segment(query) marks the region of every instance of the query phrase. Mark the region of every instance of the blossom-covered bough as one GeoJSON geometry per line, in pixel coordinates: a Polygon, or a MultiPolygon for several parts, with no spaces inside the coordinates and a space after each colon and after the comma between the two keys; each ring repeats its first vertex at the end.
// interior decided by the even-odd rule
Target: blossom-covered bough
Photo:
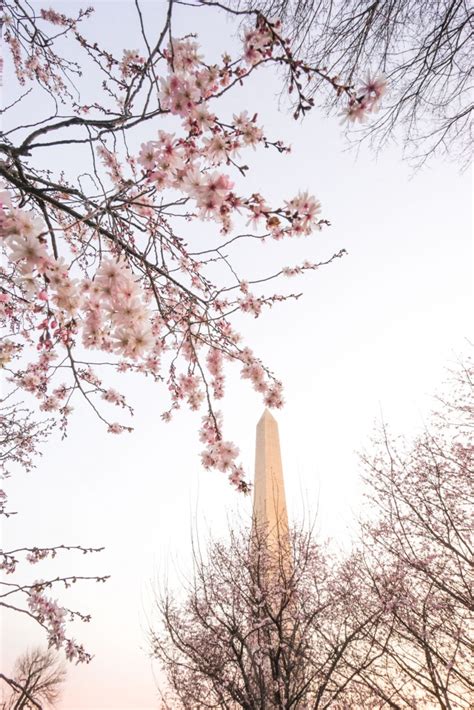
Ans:
{"type": "MultiPolygon", "coordinates": [[[[125,416],[132,413],[131,405],[112,386],[116,372],[140,374],[163,386],[162,418],[168,421],[183,404],[202,413],[203,466],[225,472],[238,491],[249,490],[235,445],[223,437],[222,417],[215,403],[223,397],[226,366],[234,364],[270,407],[282,406],[282,384],[237,333],[232,321],[239,312],[258,317],[264,308],[299,295],[264,290],[270,281],[314,270],[344,255],[344,249],[320,262],[307,261],[250,279],[237,270],[235,256],[246,244],[312,235],[328,224],[315,197],[289,185],[290,197],[283,204],[271,205],[261,193],[246,194],[242,178],[250,168],[244,163],[256,148],[274,149],[284,155],[289,149],[279,140],[268,137],[251,110],[231,115],[219,114],[220,101],[262,67],[273,64],[288,71],[296,119],[313,106],[304,89],[315,73],[333,88],[350,120],[374,109],[380,97],[383,81],[368,85],[360,92],[316,67],[306,66],[294,56],[279,24],[256,12],[231,12],[248,23],[239,56],[207,59],[194,36],[174,38],[173,0],[164,8],[162,29],[149,28],[139,2],[135,2],[139,49],[126,49],[119,55],[84,35],[82,26],[94,27],[92,7],[72,17],[19,0],[6,0],[4,23],[4,40],[9,96],[1,144],[0,230],[2,255],[0,303],[4,328],[0,346],[0,360],[9,388],[3,396],[1,427],[3,468],[32,465],[39,444],[56,423],[64,433],[76,401],[82,397],[111,434],[131,430],[129,418],[118,421],[108,413],[115,406],[125,416]],[[34,400],[44,419],[35,420],[28,410],[34,400]],[[50,168],[50,157],[60,161],[60,170],[50,168]]],[[[52,645],[68,643],[58,630],[65,615],[43,596],[49,582],[8,590],[26,594],[30,614],[47,627],[52,645]]],[[[187,8],[191,14],[205,4],[226,12],[220,3],[196,3],[187,8]]],[[[13,572],[11,553],[5,552],[3,570],[13,572]]],[[[9,511],[2,497],[2,513],[9,511]]]]}

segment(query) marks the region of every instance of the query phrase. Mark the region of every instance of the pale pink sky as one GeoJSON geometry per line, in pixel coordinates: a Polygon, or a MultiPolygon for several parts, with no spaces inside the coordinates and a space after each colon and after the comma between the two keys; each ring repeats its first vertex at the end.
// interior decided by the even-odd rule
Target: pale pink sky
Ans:
{"type": "MultiPolygon", "coordinates": [[[[259,273],[307,258],[320,260],[345,246],[350,255],[333,265],[288,285],[305,294],[298,302],[276,307],[257,320],[241,317],[238,327],[248,342],[284,381],[286,406],[278,415],[289,510],[291,518],[299,520],[306,505],[313,514],[318,506],[320,530],[346,542],[361,498],[356,451],[367,444],[374,421],[381,414],[405,433],[419,426],[431,403],[430,396],[443,379],[443,368],[463,348],[471,313],[470,179],[445,161],[435,160],[414,176],[395,145],[388,148],[377,158],[363,146],[356,157],[347,147],[337,119],[326,119],[315,109],[302,124],[295,124],[285,112],[276,113],[278,83],[269,71],[225,102],[229,115],[236,110],[257,111],[267,133],[291,143],[293,151],[287,159],[263,150],[245,157],[252,168],[245,182],[245,191],[259,190],[276,202],[306,188],[317,196],[333,226],[313,239],[263,246],[239,256],[243,270],[259,273]]],[[[225,535],[228,517],[249,514],[251,501],[233,493],[223,474],[204,472],[199,465],[198,416],[182,411],[170,426],[160,422],[163,392],[142,381],[131,379],[120,382],[135,408],[135,431],[131,436],[109,437],[84,408],[78,407],[66,442],[54,437],[34,473],[18,475],[8,483],[11,501],[21,513],[3,527],[4,546],[65,543],[107,547],[106,551],[96,558],[69,555],[37,572],[45,577],[51,573],[112,574],[107,585],[84,584],[59,598],[93,616],[91,625],[77,625],[73,634],[96,655],[90,666],[70,667],[61,710],[144,709],[157,707],[153,670],[147,655],[146,629],[153,614],[153,583],[167,576],[171,584],[177,584],[180,571],[189,569],[191,529],[225,535]]],[[[255,427],[263,406],[257,395],[233,373],[223,407],[228,435],[239,445],[244,466],[252,471],[255,427]]],[[[113,49],[135,48],[141,45],[132,3],[100,2],[91,24],[96,37],[113,49]]],[[[176,33],[197,32],[209,58],[233,47],[234,26],[209,9],[177,9],[176,33]]],[[[8,671],[16,655],[42,638],[30,621],[5,616],[2,631],[2,667],[8,671]]],[[[157,28],[164,3],[145,3],[148,26],[157,28]]],[[[205,223],[188,234],[197,243],[207,238],[205,223]]],[[[137,143],[150,139],[158,126],[146,125],[137,143]]],[[[77,3],[51,3],[54,8],[71,12],[77,3]]],[[[47,160],[57,170],[61,155],[51,154],[47,160]]]]}

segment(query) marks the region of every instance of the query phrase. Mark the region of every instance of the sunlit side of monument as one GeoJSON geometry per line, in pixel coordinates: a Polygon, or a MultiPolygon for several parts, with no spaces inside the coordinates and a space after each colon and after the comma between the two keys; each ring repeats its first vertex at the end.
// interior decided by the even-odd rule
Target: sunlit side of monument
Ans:
{"type": "Polygon", "coordinates": [[[278,425],[272,414],[266,408],[257,425],[256,440],[255,471],[252,528],[252,540],[255,552],[262,565],[265,579],[270,586],[284,584],[291,577],[292,560],[286,500],[279,438],[278,425]]]}

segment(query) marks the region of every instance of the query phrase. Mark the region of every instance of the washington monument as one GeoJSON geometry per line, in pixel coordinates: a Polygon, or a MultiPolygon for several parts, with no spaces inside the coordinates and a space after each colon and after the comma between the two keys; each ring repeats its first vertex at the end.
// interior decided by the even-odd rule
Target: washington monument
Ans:
{"type": "Polygon", "coordinates": [[[257,425],[253,512],[253,533],[262,534],[266,537],[267,547],[271,547],[275,551],[284,552],[285,558],[289,552],[289,538],[288,519],[277,421],[266,408],[257,425]]]}

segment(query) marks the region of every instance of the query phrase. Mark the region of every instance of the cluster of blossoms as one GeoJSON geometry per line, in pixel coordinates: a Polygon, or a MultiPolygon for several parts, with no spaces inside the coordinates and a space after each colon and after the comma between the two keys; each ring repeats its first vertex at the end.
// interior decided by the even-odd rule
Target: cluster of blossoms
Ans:
{"type": "MultiPolygon", "coordinates": [[[[9,260],[15,267],[15,281],[26,297],[33,301],[37,300],[44,303],[49,300],[61,316],[61,322],[66,321],[76,314],[80,304],[80,292],[78,282],[69,277],[69,268],[63,258],[56,258],[48,252],[46,239],[47,231],[45,223],[33,212],[12,207],[10,198],[3,191],[0,195],[0,235],[9,260]],[[5,207],[10,208],[6,212],[5,207]]],[[[48,347],[49,336],[45,335],[40,341],[42,346],[48,347]]],[[[57,332],[66,343],[68,339],[67,332],[57,332]]],[[[53,328],[60,327],[59,322],[53,321],[53,328]]]]}
{"type": "Polygon", "coordinates": [[[14,355],[18,352],[19,346],[7,338],[0,342],[0,369],[6,366],[13,359],[14,355]]]}
{"type": "Polygon", "coordinates": [[[386,90],[387,81],[383,75],[372,77],[369,75],[363,84],[354,95],[350,96],[348,105],[342,115],[348,121],[352,123],[365,121],[370,113],[377,111],[380,105],[380,101],[386,90]]]}
{"type": "MultiPolygon", "coordinates": [[[[1,553],[2,557],[0,564],[0,570],[7,574],[13,574],[16,570],[17,566],[17,562],[16,558],[2,551],[1,553]]],[[[1,490],[2,498],[6,498],[6,494],[1,490]]]]}
{"type": "MultiPolygon", "coordinates": [[[[127,265],[119,259],[105,258],[92,278],[71,279],[70,268],[62,258],[56,258],[48,251],[46,238],[47,232],[45,223],[32,212],[13,208],[9,199],[2,192],[0,208],[0,234],[7,256],[15,268],[15,282],[20,288],[24,298],[33,304],[34,312],[43,316],[36,327],[40,332],[37,348],[44,351],[37,363],[31,363],[17,381],[27,392],[44,394],[48,370],[54,355],[47,352],[59,343],[67,347],[71,346],[74,336],[82,328],[82,341],[87,348],[95,348],[110,352],[116,352],[123,357],[136,359],[144,353],[159,352],[160,346],[152,335],[153,320],[145,301],[145,295],[127,265]]],[[[0,343],[0,360],[3,367],[11,362],[20,347],[8,338],[0,343]]],[[[49,411],[56,409],[69,391],[62,386],[55,389],[51,396],[43,399],[42,409],[49,411]]],[[[104,393],[104,400],[123,406],[122,397],[104,393]]]]}
{"type": "Polygon", "coordinates": [[[85,650],[83,645],[78,643],[73,639],[66,639],[65,644],[65,650],[66,658],[70,661],[74,661],[77,663],[89,663],[92,658],[92,656],[85,650]]]}
{"type": "Polygon", "coordinates": [[[126,78],[132,76],[138,72],[139,72],[145,60],[140,54],[138,50],[124,50],[121,65],[121,72],[123,77],[126,78]]]}
{"type": "MultiPolygon", "coordinates": [[[[208,415],[203,418],[200,434],[201,441],[206,447],[201,456],[202,463],[205,469],[216,468],[223,472],[229,472],[229,479],[237,488],[245,492],[248,488],[243,477],[243,471],[241,466],[235,462],[239,453],[238,448],[231,442],[220,439],[217,433],[220,428],[221,421],[218,421],[218,427],[211,417],[208,415]]],[[[218,420],[222,419],[221,414],[217,413],[215,416],[218,420]]]]}
{"type": "Polygon", "coordinates": [[[319,221],[317,216],[321,210],[321,206],[318,200],[306,192],[304,192],[286,203],[286,208],[290,215],[293,221],[293,231],[296,235],[300,234],[307,235],[311,234],[315,227],[319,227],[319,221]]]}
{"type": "Polygon", "coordinates": [[[93,280],[83,282],[83,289],[85,296],[83,306],[85,316],[83,336],[83,342],[87,347],[110,351],[114,350],[124,357],[135,359],[153,350],[155,343],[152,332],[151,314],[146,305],[143,291],[125,262],[106,259],[101,264],[93,280]]]}
{"type": "Polygon", "coordinates": [[[47,627],[50,645],[60,648],[65,640],[65,624],[66,610],[58,605],[56,601],[49,598],[43,593],[43,583],[39,581],[34,583],[33,588],[28,597],[28,606],[31,612],[39,622],[47,627]]]}
{"type": "Polygon", "coordinates": [[[260,393],[263,394],[265,405],[272,408],[281,408],[283,405],[282,390],[282,383],[274,380],[270,386],[266,381],[266,374],[262,365],[255,357],[253,353],[249,348],[245,348],[242,353],[242,358],[243,366],[241,370],[241,378],[250,380],[255,390],[260,393]]]}
{"type": "MultiPolygon", "coordinates": [[[[160,130],[156,139],[142,144],[138,160],[150,182],[161,190],[168,188],[177,189],[196,201],[199,217],[205,220],[211,219],[221,223],[223,234],[232,229],[231,214],[246,211],[253,227],[261,223],[277,238],[287,235],[307,235],[320,226],[317,216],[320,210],[319,202],[307,193],[301,193],[279,209],[273,210],[259,193],[247,198],[235,194],[233,182],[227,174],[220,172],[209,172],[209,167],[234,164],[242,148],[269,145],[261,127],[256,124],[257,116],[250,117],[246,111],[233,115],[232,125],[223,124],[208,107],[207,100],[233,80],[246,74],[242,67],[232,68],[226,64],[220,68],[203,64],[194,40],[173,41],[167,52],[169,76],[161,79],[160,103],[162,107],[181,118],[187,136],[180,138],[160,130]]],[[[245,58],[255,53],[261,58],[273,51],[274,41],[272,32],[266,27],[247,34],[245,58]]],[[[280,151],[287,150],[279,143],[277,147],[280,151]]]]}
{"type": "MultiPolygon", "coordinates": [[[[37,620],[42,625],[47,628],[49,645],[58,649],[64,646],[67,659],[71,661],[84,662],[88,663],[92,657],[84,649],[83,645],[77,643],[72,639],[66,638],[65,625],[66,618],[68,614],[74,617],[75,614],[58,605],[57,601],[47,597],[44,593],[45,582],[38,581],[34,583],[28,597],[28,606],[31,613],[37,620]]],[[[81,617],[86,621],[89,617],[81,617]]]]}
{"type": "Polygon", "coordinates": [[[55,554],[55,550],[51,550],[46,548],[41,549],[39,548],[34,548],[26,555],[26,560],[31,564],[35,564],[46,558],[51,554],[54,558],[55,554]]]}
{"type": "Polygon", "coordinates": [[[279,19],[272,23],[267,22],[261,17],[259,17],[255,29],[247,31],[244,38],[244,55],[247,62],[253,65],[257,64],[261,61],[271,57],[275,46],[276,40],[282,26],[279,19]]]}
{"type": "Polygon", "coordinates": [[[216,399],[222,399],[224,392],[223,355],[218,349],[210,349],[206,359],[207,368],[212,377],[211,383],[213,388],[213,394],[216,399]]]}

